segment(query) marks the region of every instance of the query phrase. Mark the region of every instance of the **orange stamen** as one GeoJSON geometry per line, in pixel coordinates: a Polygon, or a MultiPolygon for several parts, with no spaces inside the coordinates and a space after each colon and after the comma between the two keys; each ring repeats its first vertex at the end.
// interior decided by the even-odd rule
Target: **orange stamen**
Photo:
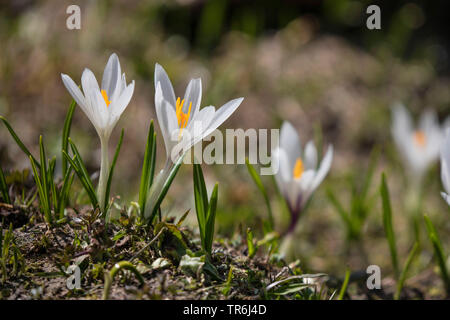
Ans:
{"type": "Polygon", "coordinates": [[[101,93],[105,101],[107,107],[110,105],[111,101],[109,101],[107,94],[105,90],[101,90],[101,93]]]}
{"type": "Polygon", "coordinates": [[[293,171],[293,177],[297,179],[301,177],[304,171],[304,166],[302,161],[299,157],[296,161],[293,171]]]}
{"type": "Polygon", "coordinates": [[[426,136],[424,132],[419,130],[414,132],[414,137],[413,135],[414,142],[417,146],[422,147],[424,147],[426,143],[426,136]]]}

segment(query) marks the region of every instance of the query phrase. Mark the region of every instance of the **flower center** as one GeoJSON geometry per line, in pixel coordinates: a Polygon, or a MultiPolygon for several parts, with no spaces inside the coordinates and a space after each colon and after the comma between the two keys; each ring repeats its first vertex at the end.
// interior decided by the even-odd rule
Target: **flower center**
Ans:
{"type": "Polygon", "coordinates": [[[424,147],[426,143],[426,137],[424,132],[420,130],[416,130],[418,131],[415,131],[413,136],[414,142],[417,146],[422,147],[424,147]]]}
{"type": "Polygon", "coordinates": [[[296,161],[293,171],[293,177],[297,179],[301,177],[304,171],[304,166],[302,161],[301,158],[298,158],[296,161]]]}
{"type": "Polygon", "coordinates": [[[176,102],[176,115],[178,120],[178,124],[180,129],[180,134],[181,136],[182,129],[186,127],[187,126],[191,110],[192,104],[192,102],[190,102],[188,112],[186,113],[183,112],[183,107],[185,100],[183,99],[180,103],[180,98],[179,96],[176,102]]]}
{"type": "Polygon", "coordinates": [[[103,97],[107,107],[110,105],[111,101],[109,101],[106,90],[101,90],[101,93],[103,97]]]}

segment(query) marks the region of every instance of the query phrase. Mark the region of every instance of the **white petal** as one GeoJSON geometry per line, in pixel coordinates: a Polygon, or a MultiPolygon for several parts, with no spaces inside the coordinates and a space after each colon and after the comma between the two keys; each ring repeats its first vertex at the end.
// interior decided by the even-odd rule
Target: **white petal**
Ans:
{"type": "Polygon", "coordinates": [[[167,74],[163,68],[162,66],[157,63],[155,65],[155,72],[154,76],[155,88],[156,89],[157,84],[160,83],[161,87],[162,94],[165,100],[167,101],[175,108],[176,104],[176,100],[174,90],[171,82],[167,74]]]}
{"type": "Polygon", "coordinates": [[[173,145],[177,143],[171,140],[173,131],[178,129],[178,124],[176,115],[174,109],[163,97],[160,83],[158,82],[156,90],[155,99],[155,107],[159,125],[162,133],[165,144],[166,153],[169,158],[173,145]]]}
{"type": "Polygon", "coordinates": [[[446,136],[444,142],[442,143],[441,150],[440,155],[441,153],[441,178],[445,191],[450,194],[450,130],[447,130],[446,136]]]}
{"type": "Polygon", "coordinates": [[[277,148],[272,151],[272,162],[278,162],[278,166],[279,170],[275,175],[276,182],[281,193],[287,196],[287,192],[288,188],[287,185],[292,179],[292,173],[289,169],[289,163],[287,155],[284,150],[280,148],[277,148]]]}
{"type": "Polygon", "coordinates": [[[244,98],[238,98],[232,100],[228,102],[216,111],[213,119],[207,131],[206,133],[205,131],[205,136],[207,136],[216,129],[232,115],[235,110],[239,107],[244,98]]]}
{"type": "Polygon", "coordinates": [[[312,184],[312,189],[315,190],[320,184],[323,181],[331,167],[333,156],[333,147],[334,146],[330,145],[325,156],[322,161],[314,179],[313,186],[312,184]]]}
{"type": "Polygon", "coordinates": [[[183,112],[186,113],[188,112],[190,103],[192,103],[190,116],[189,120],[191,120],[199,110],[201,102],[202,90],[202,85],[201,80],[202,79],[199,78],[195,79],[191,79],[187,87],[185,92],[184,99],[183,112]]]}
{"type": "Polygon", "coordinates": [[[450,204],[450,195],[443,192],[441,192],[441,194],[444,199],[448,204],[449,206],[450,204]]]}
{"type": "Polygon", "coordinates": [[[100,94],[100,90],[96,79],[92,71],[86,68],[83,72],[81,80],[82,86],[86,101],[88,111],[86,114],[94,124],[94,126],[102,126],[104,109],[103,106],[106,108],[106,104],[102,98],[103,103],[99,106],[97,98],[97,94],[100,94]]]}
{"type": "Polygon", "coordinates": [[[392,111],[393,119],[392,126],[391,130],[395,141],[400,148],[403,148],[405,143],[409,146],[413,130],[413,126],[411,116],[407,109],[401,104],[397,104],[393,106],[392,111]]]}
{"type": "Polygon", "coordinates": [[[427,110],[421,115],[419,123],[419,129],[426,133],[435,130],[440,130],[439,123],[437,116],[437,114],[432,110],[427,110]]]}
{"type": "Polygon", "coordinates": [[[117,99],[120,93],[121,77],[121,69],[119,60],[116,54],[114,52],[109,58],[104,70],[101,87],[102,90],[105,90],[110,101],[117,99]]]}
{"type": "Polygon", "coordinates": [[[304,152],[304,156],[305,168],[306,170],[311,169],[315,170],[317,167],[317,150],[313,141],[309,141],[306,146],[304,152]]]}
{"type": "Polygon", "coordinates": [[[290,170],[293,170],[297,159],[301,157],[302,152],[301,151],[301,144],[299,136],[294,127],[288,121],[284,121],[281,128],[280,137],[280,144],[281,148],[285,150],[288,156],[290,170]]]}
{"type": "Polygon", "coordinates": [[[65,74],[61,74],[61,77],[64,85],[78,105],[84,110],[86,109],[86,103],[85,98],[83,94],[79,88],[75,83],[69,76],[65,74]]]}
{"type": "Polygon", "coordinates": [[[127,86],[123,93],[119,96],[117,100],[113,101],[108,107],[110,113],[112,117],[116,118],[116,122],[121,115],[128,105],[132,97],[134,90],[135,83],[133,79],[130,85],[127,86]]]}

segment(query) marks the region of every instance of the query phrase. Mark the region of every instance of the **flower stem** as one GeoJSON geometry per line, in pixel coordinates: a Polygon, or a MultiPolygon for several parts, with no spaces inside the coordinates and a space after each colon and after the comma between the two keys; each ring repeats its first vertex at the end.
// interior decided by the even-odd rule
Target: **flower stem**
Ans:
{"type": "Polygon", "coordinates": [[[103,211],[105,207],[105,196],[109,172],[109,168],[108,145],[108,139],[104,138],[101,138],[101,161],[100,174],[97,194],[100,207],[101,210],[103,211]]]}

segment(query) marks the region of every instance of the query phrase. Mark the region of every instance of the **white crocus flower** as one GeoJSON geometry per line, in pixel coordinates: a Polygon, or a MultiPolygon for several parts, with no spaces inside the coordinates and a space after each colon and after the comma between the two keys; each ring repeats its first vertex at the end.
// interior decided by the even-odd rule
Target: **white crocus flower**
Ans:
{"type": "Polygon", "coordinates": [[[430,110],[424,112],[421,116],[417,127],[414,126],[411,116],[407,109],[402,104],[396,104],[392,110],[393,115],[392,132],[394,140],[413,178],[413,182],[419,186],[425,172],[432,163],[438,159],[439,155],[439,150],[443,136],[443,131],[439,124],[436,114],[430,110]]]}
{"type": "Polygon", "coordinates": [[[288,234],[294,231],[300,214],[313,193],[325,178],[331,166],[333,155],[333,147],[330,145],[322,161],[318,165],[318,159],[317,150],[313,141],[309,141],[306,145],[303,151],[302,150],[299,136],[294,128],[290,123],[286,121],[282,124],[280,139],[280,145],[272,151],[272,161],[278,161],[278,165],[279,169],[275,176],[277,184],[281,193],[285,198],[291,214],[291,223],[287,231],[288,234]]]}
{"type": "Polygon", "coordinates": [[[67,74],[61,74],[64,85],[94,126],[100,138],[101,146],[101,165],[98,189],[98,198],[100,207],[103,211],[105,198],[106,185],[109,172],[108,144],[111,133],[121,115],[129,103],[133,94],[134,88],[134,80],[127,86],[125,78],[125,74],[122,74],[120,64],[117,55],[113,53],[110,57],[105,68],[100,89],[96,79],[92,71],[86,68],[83,72],[81,79],[82,92],[72,79],[67,74]]]}
{"type": "Polygon", "coordinates": [[[442,145],[441,150],[441,177],[445,192],[441,193],[443,197],[450,206],[450,128],[448,128],[447,127],[446,136],[442,145]]]}
{"type": "MultiPolygon", "coordinates": [[[[185,91],[184,98],[176,97],[172,84],[167,74],[160,64],[156,64],[154,77],[155,87],[155,105],[158,122],[161,130],[165,145],[167,158],[165,167],[156,178],[149,192],[150,198],[149,203],[153,203],[159,195],[163,184],[166,180],[174,164],[194,145],[210,134],[232,115],[242,102],[244,98],[239,98],[231,100],[218,109],[213,106],[207,106],[200,109],[202,93],[202,86],[201,79],[191,79],[185,91]]],[[[152,207],[146,206],[144,215],[148,218],[151,213],[152,207]]]]}

